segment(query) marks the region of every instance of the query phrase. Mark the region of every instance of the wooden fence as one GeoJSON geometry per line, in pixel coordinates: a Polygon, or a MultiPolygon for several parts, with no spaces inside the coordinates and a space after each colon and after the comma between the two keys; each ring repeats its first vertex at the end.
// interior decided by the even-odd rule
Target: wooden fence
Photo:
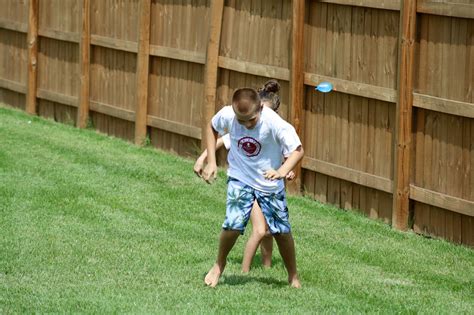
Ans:
{"type": "Polygon", "coordinates": [[[186,156],[194,156],[201,147],[202,127],[217,110],[228,103],[234,88],[246,86],[258,87],[269,78],[277,78],[282,84],[282,116],[294,124],[303,139],[306,155],[301,165],[299,181],[292,189],[300,190],[320,201],[337,205],[345,209],[358,209],[373,218],[378,218],[400,229],[412,228],[418,233],[443,237],[454,242],[474,246],[474,0],[306,0],[77,0],[0,0],[0,101],[46,117],[84,127],[90,122],[100,131],[140,143],[148,136],[153,145],[186,156]],[[312,87],[321,81],[332,81],[337,92],[318,94],[312,87]]]}

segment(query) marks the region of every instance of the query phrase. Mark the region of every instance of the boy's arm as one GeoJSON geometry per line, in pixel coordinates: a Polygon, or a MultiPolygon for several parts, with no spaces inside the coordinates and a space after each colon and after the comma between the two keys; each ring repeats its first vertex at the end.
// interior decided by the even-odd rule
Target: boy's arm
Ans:
{"type": "Polygon", "coordinates": [[[275,180],[283,178],[285,178],[288,173],[292,170],[303,157],[304,153],[304,151],[301,145],[299,147],[295,149],[277,171],[272,169],[268,170],[264,173],[265,178],[268,179],[275,180]]]}
{"type": "Polygon", "coordinates": [[[216,142],[218,137],[217,133],[212,126],[211,121],[208,125],[206,134],[207,152],[207,159],[208,163],[205,168],[203,172],[203,178],[206,182],[210,184],[217,176],[216,154],[216,142]]]}
{"type": "MultiPolygon", "coordinates": [[[[293,168],[291,171],[289,171],[285,178],[288,181],[293,181],[296,177],[296,175],[293,168]]],[[[286,158],[285,156],[283,164],[287,159],[287,156],[286,158]]]]}

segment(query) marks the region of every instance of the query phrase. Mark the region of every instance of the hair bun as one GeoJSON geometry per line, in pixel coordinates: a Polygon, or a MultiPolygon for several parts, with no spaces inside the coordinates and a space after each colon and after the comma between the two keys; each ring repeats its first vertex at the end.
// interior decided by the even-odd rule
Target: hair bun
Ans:
{"type": "Polygon", "coordinates": [[[271,92],[276,93],[280,90],[280,85],[278,82],[278,81],[272,79],[272,80],[267,81],[264,85],[263,90],[267,92],[271,92]]]}

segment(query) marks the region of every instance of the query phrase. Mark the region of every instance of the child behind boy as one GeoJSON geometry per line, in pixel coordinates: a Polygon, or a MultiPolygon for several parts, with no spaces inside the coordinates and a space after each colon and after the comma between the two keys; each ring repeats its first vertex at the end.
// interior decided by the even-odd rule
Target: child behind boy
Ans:
{"type": "Polygon", "coordinates": [[[293,169],[303,156],[303,150],[299,139],[293,127],[282,119],[278,114],[261,104],[258,94],[254,89],[242,88],[233,93],[232,106],[225,106],[214,116],[208,127],[206,139],[207,143],[208,163],[203,172],[203,179],[209,183],[216,178],[217,169],[215,154],[217,133],[222,135],[228,132],[231,139],[231,143],[228,159],[228,184],[226,216],[220,238],[218,254],[216,262],[205,277],[205,282],[208,286],[215,287],[225,267],[227,256],[238,237],[244,231],[248,221],[254,200],[256,200],[261,208],[270,232],[275,238],[281,255],[288,273],[288,280],[291,287],[301,287],[297,273],[294,244],[290,226],[283,179],[293,169]],[[287,159],[282,165],[282,152],[287,159]]]}

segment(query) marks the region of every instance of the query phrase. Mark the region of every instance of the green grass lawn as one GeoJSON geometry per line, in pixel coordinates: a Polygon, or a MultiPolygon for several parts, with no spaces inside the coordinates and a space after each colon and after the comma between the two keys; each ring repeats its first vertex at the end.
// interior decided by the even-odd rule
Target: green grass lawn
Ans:
{"type": "Polygon", "coordinates": [[[289,197],[290,214],[297,250],[297,261],[303,289],[297,290],[288,287],[284,267],[275,247],[274,266],[268,270],[260,267],[257,258],[249,275],[241,275],[240,268],[245,241],[249,233],[240,239],[229,257],[229,263],[218,287],[213,289],[204,286],[203,277],[215,260],[218,238],[225,211],[225,175],[222,171],[216,184],[209,186],[193,175],[191,161],[149,148],[139,148],[121,140],[59,124],[0,106],[0,313],[65,312],[109,313],[113,312],[194,313],[310,313],[319,312],[342,313],[474,313],[474,250],[439,240],[431,240],[409,233],[398,232],[381,223],[300,197],[289,197]]]}

